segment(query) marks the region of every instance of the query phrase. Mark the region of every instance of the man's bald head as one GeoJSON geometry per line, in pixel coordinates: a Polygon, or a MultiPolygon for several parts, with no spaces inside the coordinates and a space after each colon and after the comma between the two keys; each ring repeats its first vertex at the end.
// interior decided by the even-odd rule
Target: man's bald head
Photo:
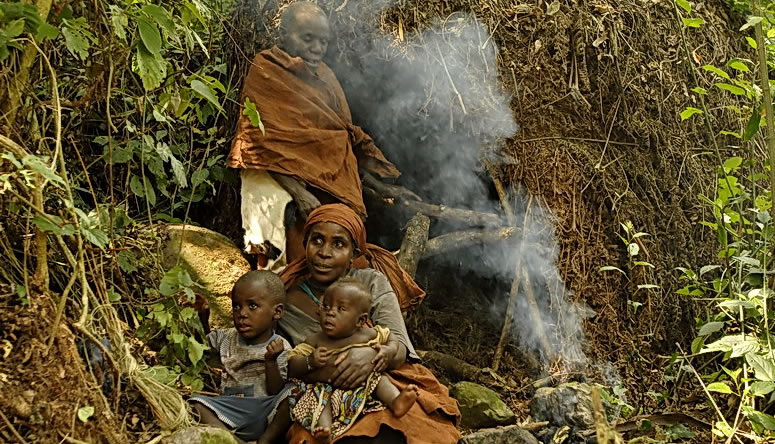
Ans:
{"type": "Polygon", "coordinates": [[[328,20],[323,10],[316,4],[305,1],[297,1],[289,6],[283,13],[280,20],[280,34],[279,47],[293,57],[301,57],[310,69],[314,72],[325,54],[327,49],[330,33],[328,20]]]}

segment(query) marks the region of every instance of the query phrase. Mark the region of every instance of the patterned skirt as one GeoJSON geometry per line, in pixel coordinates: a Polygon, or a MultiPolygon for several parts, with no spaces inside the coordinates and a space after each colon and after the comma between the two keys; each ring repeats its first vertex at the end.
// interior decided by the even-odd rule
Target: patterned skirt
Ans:
{"type": "Polygon", "coordinates": [[[311,433],[317,426],[321,415],[326,406],[330,405],[332,414],[331,439],[335,438],[347,431],[360,415],[379,411],[385,409],[385,405],[372,395],[382,376],[378,373],[371,373],[364,385],[352,390],[337,389],[328,384],[319,382],[309,383],[294,379],[289,382],[292,386],[289,396],[291,415],[291,419],[302,426],[311,433]]]}

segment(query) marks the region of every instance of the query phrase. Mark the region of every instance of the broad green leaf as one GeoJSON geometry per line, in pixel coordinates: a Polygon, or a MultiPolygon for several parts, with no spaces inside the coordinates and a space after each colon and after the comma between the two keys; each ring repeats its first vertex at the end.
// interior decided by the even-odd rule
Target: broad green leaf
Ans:
{"type": "Polygon", "coordinates": [[[745,130],[743,134],[743,140],[746,141],[750,140],[758,131],[760,127],[761,121],[761,113],[760,115],[762,105],[753,108],[752,113],[747,123],[745,130]]]}
{"type": "Polygon", "coordinates": [[[725,160],[723,164],[724,169],[726,173],[728,173],[739,168],[743,161],[742,157],[739,157],[735,156],[737,157],[732,157],[725,160]]]}
{"type": "Polygon", "coordinates": [[[691,7],[690,3],[686,0],[676,0],[676,4],[683,9],[687,13],[691,13],[691,7]]]}
{"type": "Polygon", "coordinates": [[[159,54],[162,44],[161,36],[157,25],[151,22],[147,19],[143,17],[137,17],[137,24],[142,43],[147,51],[152,54],[155,55],[159,54]]]}
{"type": "Polygon", "coordinates": [[[719,307],[730,309],[738,309],[742,307],[744,309],[752,309],[756,307],[752,302],[740,300],[727,300],[719,303],[719,307]]]}
{"type": "Polygon", "coordinates": [[[718,132],[721,135],[725,135],[734,137],[740,139],[742,136],[738,133],[730,131],[723,130],[718,132]]]}
{"type": "Polygon", "coordinates": [[[136,265],[137,263],[137,258],[131,251],[123,250],[118,253],[117,260],[119,266],[122,271],[126,273],[132,273],[137,271],[138,269],[136,265]]]}
{"type": "Polygon", "coordinates": [[[209,175],[209,171],[205,169],[200,169],[193,173],[191,180],[192,184],[192,187],[196,187],[207,179],[209,175]]]}
{"type": "Polygon", "coordinates": [[[170,161],[175,179],[178,184],[183,188],[186,188],[188,185],[187,176],[186,178],[185,170],[182,163],[175,157],[171,155],[170,161]]]}
{"type": "Polygon", "coordinates": [[[753,409],[747,406],[744,410],[746,416],[753,422],[760,425],[765,428],[769,430],[775,430],[775,417],[770,415],[753,409]]]}
{"type": "Polygon", "coordinates": [[[725,79],[730,80],[730,78],[728,74],[720,69],[712,65],[704,65],[703,68],[705,70],[713,73],[725,79]]]}
{"type": "Polygon", "coordinates": [[[704,345],[704,341],[705,337],[699,336],[692,341],[691,346],[691,350],[692,354],[699,354],[704,345]]]}
{"type": "Polygon", "coordinates": [[[755,16],[750,16],[747,21],[739,30],[739,31],[743,31],[749,28],[754,26],[759,23],[763,20],[763,17],[755,16]]]}
{"type": "Polygon", "coordinates": [[[698,28],[703,25],[705,24],[705,20],[701,18],[683,18],[682,16],[682,21],[685,26],[694,28],[698,28]]]}
{"type": "Polygon", "coordinates": [[[695,434],[684,425],[680,424],[669,425],[665,430],[666,436],[670,442],[680,439],[691,439],[695,437],[695,434]]]}
{"type": "Polygon", "coordinates": [[[757,49],[758,45],[755,39],[747,36],[745,38],[750,47],[754,49],[757,49]]]}
{"type": "Polygon", "coordinates": [[[719,82],[720,83],[716,83],[713,85],[719,88],[730,92],[736,95],[743,96],[745,95],[745,90],[742,88],[738,86],[732,85],[727,83],[723,83],[719,82]]]}
{"type": "Polygon", "coordinates": [[[84,406],[86,407],[79,408],[77,412],[77,416],[79,420],[85,423],[93,416],[95,412],[95,408],[92,406],[84,406]]]}
{"type": "Polygon", "coordinates": [[[681,119],[682,120],[686,120],[690,118],[692,116],[696,114],[702,114],[702,110],[692,107],[688,107],[680,113],[681,119]]]}
{"type": "Polygon", "coordinates": [[[191,81],[191,86],[192,90],[215,106],[219,111],[223,112],[223,109],[213,91],[206,85],[201,81],[197,79],[191,81]]]}
{"type": "Polygon", "coordinates": [[[90,242],[101,249],[105,248],[109,240],[108,235],[102,230],[97,227],[82,225],[81,226],[81,232],[84,237],[90,242]]]}
{"type": "Polygon", "coordinates": [[[179,375],[167,367],[160,365],[159,365],[148,368],[146,371],[151,378],[164,385],[170,386],[174,386],[177,380],[179,375]]]}
{"type": "Polygon", "coordinates": [[[46,218],[40,215],[36,215],[32,220],[38,229],[44,232],[50,232],[59,235],[70,235],[74,234],[75,230],[74,226],[70,224],[65,224],[63,220],[59,217],[54,215],[50,215],[46,218]]]}
{"type": "Polygon", "coordinates": [[[707,94],[707,90],[705,88],[699,87],[695,87],[690,90],[698,94],[705,95],[707,94]]]}
{"type": "Polygon", "coordinates": [[[42,160],[38,157],[33,155],[27,155],[22,160],[23,165],[39,174],[45,179],[58,186],[64,185],[64,180],[42,160]]]}
{"type": "Polygon", "coordinates": [[[648,262],[640,261],[633,261],[633,264],[637,266],[642,266],[652,268],[652,269],[656,267],[652,264],[648,262]]]}
{"type": "Polygon", "coordinates": [[[771,393],[771,392],[775,391],[775,383],[767,381],[756,381],[751,384],[749,388],[749,392],[754,396],[764,396],[771,393]]]}
{"type": "Polygon", "coordinates": [[[145,197],[145,191],[142,182],[142,178],[136,175],[133,175],[130,180],[130,189],[133,193],[139,197],[145,197]]]}
{"type": "Polygon", "coordinates": [[[80,17],[73,20],[62,19],[63,24],[62,33],[65,39],[65,46],[72,54],[84,61],[89,55],[89,50],[94,37],[87,27],[86,21],[84,17],[80,17]]]}
{"type": "Polygon", "coordinates": [[[727,335],[718,340],[706,345],[699,353],[720,352],[730,352],[735,344],[742,342],[742,337],[739,335],[727,335]]]}
{"type": "Polygon", "coordinates": [[[750,353],[755,353],[759,351],[760,347],[758,342],[755,338],[746,337],[746,340],[733,346],[732,351],[730,358],[735,358],[742,357],[750,353]]]}
{"type": "Polygon", "coordinates": [[[115,5],[109,5],[110,14],[111,20],[111,24],[113,28],[115,35],[122,40],[126,41],[126,29],[128,26],[128,17],[124,11],[124,10],[115,5]]]}
{"type": "Polygon", "coordinates": [[[8,39],[12,39],[19,36],[24,32],[25,21],[22,17],[18,19],[14,20],[7,24],[2,31],[4,37],[8,39]]]}
{"type": "Polygon", "coordinates": [[[707,386],[707,390],[711,392],[715,392],[725,394],[731,394],[732,392],[731,388],[726,384],[721,382],[716,382],[712,383],[707,386]]]}
{"type": "Polygon", "coordinates": [[[748,67],[742,60],[739,59],[735,59],[730,61],[727,65],[728,66],[736,70],[743,72],[749,72],[749,68],[748,67]]]}
{"type": "Polygon", "coordinates": [[[700,277],[709,272],[720,268],[720,265],[707,265],[700,268],[699,275],[700,277]]]}
{"type": "Polygon", "coordinates": [[[262,135],[265,135],[265,130],[258,111],[255,104],[252,103],[249,98],[246,97],[244,107],[242,114],[247,116],[254,127],[258,127],[262,133],[262,135]]]}
{"type": "Polygon", "coordinates": [[[205,345],[200,343],[193,337],[189,337],[187,346],[188,356],[192,364],[195,364],[201,360],[203,356],[205,348],[205,345]]]}
{"type": "Polygon", "coordinates": [[[725,323],[723,322],[708,322],[701,327],[698,334],[700,336],[707,336],[720,330],[724,327],[725,323]]]}
{"type": "Polygon", "coordinates": [[[152,4],[148,4],[141,9],[141,11],[149,16],[149,17],[154,19],[163,29],[169,33],[174,33],[175,29],[174,24],[170,16],[170,13],[164,8],[160,6],[152,4]]]}
{"type": "Polygon", "coordinates": [[[51,25],[47,23],[41,23],[37,30],[35,34],[35,39],[37,42],[41,42],[47,39],[55,39],[59,35],[59,31],[56,27],[51,25]]]}
{"type": "Polygon", "coordinates": [[[775,382],[775,365],[773,365],[773,361],[767,356],[762,356],[757,354],[751,353],[746,356],[746,361],[754,370],[757,378],[762,381],[775,382]]]}
{"type": "Polygon", "coordinates": [[[142,45],[138,45],[137,48],[136,58],[138,73],[142,79],[143,85],[146,90],[151,90],[161,85],[166,75],[166,61],[157,53],[151,53],[142,45]]]}

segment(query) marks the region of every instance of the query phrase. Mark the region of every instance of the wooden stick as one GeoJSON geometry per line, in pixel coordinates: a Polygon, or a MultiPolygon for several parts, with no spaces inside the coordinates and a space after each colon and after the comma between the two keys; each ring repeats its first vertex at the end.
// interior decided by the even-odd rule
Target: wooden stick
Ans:
{"type": "Polygon", "coordinates": [[[543,323],[534,293],[533,285],[532,285],[527,267],[522,267],[522,274],[524,282],[524,292],[527,298],[530,311],[539,343],[547,361],[551,363],[554,359],[554,353],[545,331],[543,323]]]}
{"type": "Polygon", "coordinates": [[[425,259],[454,249],[462,248],[478,244],[509,240],[515,236],[519,231],[516,227],[505,227],[498,230],[492,231],[479,230],[463,231],[449,233],[435,237],[427,241],[421,258],[425,259]]]}
{"type": "Polygon", "coordinates": [[[407,225],[406,232],[402,242],[398,256],[399,265],[414,279],[419,261],[423,258],[427,243],[430,224],[430,218],[420,213],[418,213],[411,218],[407,225]]]}
{"type": "Polygon", "coordinates": [[[415,213],[419,212],[431,217],[466,222],[473,226],[498,226],[502,225],[501,217],[493,213],[487,213],[464,209],[453,208],[441,205],[430,204],[423,202],[411,200],[401,200],[400,205],[411,212],[415,213]]]}

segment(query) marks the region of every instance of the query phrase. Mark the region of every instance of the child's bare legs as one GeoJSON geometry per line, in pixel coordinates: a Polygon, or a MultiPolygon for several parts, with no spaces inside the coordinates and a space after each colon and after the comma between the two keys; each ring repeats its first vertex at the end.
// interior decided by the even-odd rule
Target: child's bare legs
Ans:
{"type": "Polygon", "coordinates": [[[332,420],[333,422],[331,406],[330,402],[325,405],[325,406],[318,420],[317,425],[312,432],[313,436],[317,439],[323,442],[329,442],[330,434],[331,432],[332,420]]]}
{"type": "Polygon", "coordinates": [[[278,405],[276,413],[272,421],[268,424],[266,429],[259,439],[257,440],[257,444],[269,444],[277,442],[277,440],[287,432],[291,424],[290,411],[288,399],[286,398],[278,405]]]}
{"type": "MultiPolygon", "coordinates": [[[[192,403],[194,408],[199,416],[199,422],[203,424],[228,430],[230,430],[210,409],[198,402],[192,403]]],[[[235,436],[238,442],[243,443],[245,442],[241,440],[235,436]]]]}
{"type": "Polygon", "coordinates": [[[409,384],[404,390],[400,391],[388,378],[383,376],[377,386],[375,390],[376,397],[386,405],[393,413],[397,418],[405,415],[416,401],[419,395],[419,391],[417,386],[413,384],[409,384]]]}

